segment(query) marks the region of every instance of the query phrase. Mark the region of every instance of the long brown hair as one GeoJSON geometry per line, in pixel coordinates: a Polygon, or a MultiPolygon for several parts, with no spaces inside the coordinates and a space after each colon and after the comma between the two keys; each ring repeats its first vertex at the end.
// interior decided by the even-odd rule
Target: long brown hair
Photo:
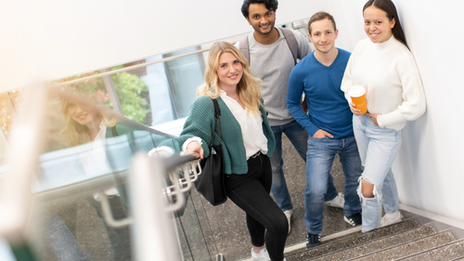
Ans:
{"type": "Polygon", "coordinates": [[[391,22],[394,18],[395,20],[395,24],[392,30],[393,35],[396,39],[402,43],[409,49],[398,15],[397,10],[394,4],[391,0],[370,0],[364,5],[363,10],[363,15],[365,9],[371,6],[374,6],[386,12],[387,13],[387,17],[391,22]]]}
{"type": "Polygon", "coordinates": [[[222,42],[217,42],[210,48],[208,62],[204,78],[206,83],[197,89],[197,96],[207,96],[213,99],[219,98],[220,92],[219,79],[216,71],[218,67],[220,55],[226,52],[228,52],[234,55],[242,65],[243,71],[242,77],[237,86],[237,92],[243,104],[248,110],[249,112],[261,114],[259,109],[262,105],[261,100],[261,94],[260,90],[261,86],[261,80],[252,76],[248,63],[240,51],[233,45],[227,42],[221,41],[222,42]]]}

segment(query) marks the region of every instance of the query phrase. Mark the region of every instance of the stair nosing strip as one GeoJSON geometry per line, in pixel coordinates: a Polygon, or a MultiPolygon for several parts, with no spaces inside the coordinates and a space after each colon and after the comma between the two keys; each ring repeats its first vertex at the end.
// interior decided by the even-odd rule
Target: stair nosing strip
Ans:
{"type": "MultiPolygon", "coordinates": [[[[357,232],[361,230],[362,227],[361,226],[357,226],[357,227],[350,228],[346,230],[342,231],[332,234],[322,237],[321,238],[321,242],[323,242],[334,239],[340,237],[352,234],[357,232]]],[[[302,242],[285,248],[284,253],[289,253],[294,251],[299,250],[303,248],[306,248],[306,242],[302,242]]]]}
{"type": "MultiPolygon", "coordinates": [[[[322,237],[321,238],[321,242],[327,241],[335,238],[344,236],[355,233],[361,230],[362,226],[358,226],[356,227],[350,228],[346,230],[342,231],[332,234],[322,237]]],[[[302,248],[306,248],[306,242],[301,242],[303,243],[298,243],[284,248],[284,254],[287,253],[302,249],[302,248]]],[[[252,258],[247,258],[246,259],[242,259],[239,261],[252,261],[252,258]]]]}

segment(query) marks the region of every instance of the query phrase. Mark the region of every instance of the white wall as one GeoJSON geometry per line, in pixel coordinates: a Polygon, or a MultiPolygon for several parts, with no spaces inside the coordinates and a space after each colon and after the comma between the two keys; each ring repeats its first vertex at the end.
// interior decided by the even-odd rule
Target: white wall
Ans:
{"type": "MultiPolygon", "coordinates": [[[[248,32],[251,28],[240,13],[241,0],[133,0],[129,1],[121,0],[76,0],[72,1],[46,0],[37,1],[31,0],[0,0],[0,84],[0,92],[24,86],[36,80],[55,80],[144,58],[248,32]]],[[[278,23],[284,23],[310,16],[311,7],[323,5],[325,1],[313,0],[282,0],[279,9],[286,10],[278,13],[278,23]]]]}
{"type": "MultiPolygon", "coordinates": [[[[184,0],[180,1],[108,0],[93,1],[89,0],[69,1],[47,0],[38,1],[26,0],[11,1],[0,0],[0,92],[25,85],[38,77],[42,79],[57,79],[187,47],[249,32],[251,29],[240,13],[241,0],[184,0]]],[[[460,135],[464,126],[462,103],[464,88],[462,80],[464,53],[459,47],[464,43],[464,37],[461,31],[460,4],[459,0],[449,0],[445,2],[417,0],[395,0],[409,45],[420,69],[427,99],[427,111],[425,115],[407,125],[402,149],[394,165],[394,170],[399,189],[401,203],[416,208],[464,222],[464,210],[462,206],[460,189],[464,189],[464,158],[460,150],[464,145],[464,140],[460,135]]],[[[322,10],[328,11],[334,15],[340,30],[337,45],[351,51],[359,40],[365,37],[362,27],[362,10],[365,0],[281,0],[277,14],[277,23],[281,24],[310,17],[314,12],[322,10]]]]}
{"type": "Polygon", "coordinates": [[[457,27],[460,23],[462,12],[457,8],[461,2],[457,0],[443,2],[438,2],[414,0],[397,0],[408,43],[419,67],[427,99],[427,113],[416,122],[410,123],[406,130],[403,146],[395,165],[396,176],[400,191],[400,200],[404,204],[416,207],[423,210],[464,222],[464,209],[461,199],[463,198],[460,190],[464,188],[464,155],[460,150],[464,145],[464,141],[461,137],[464,126],[463,108],[464,86],[462,79],[464,54],[461,50],[464,42],[464,36],[457,27]]]}

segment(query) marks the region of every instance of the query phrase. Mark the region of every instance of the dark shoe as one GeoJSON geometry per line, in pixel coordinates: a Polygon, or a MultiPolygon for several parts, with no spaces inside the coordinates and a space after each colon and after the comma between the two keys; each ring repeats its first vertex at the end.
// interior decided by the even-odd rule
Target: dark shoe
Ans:
{"type": "Polygon", "coordinates": [[[307,243],[306,245],[307,249],[308,249],[321,245],[320,236],[320,234],[312,234],[308,232],[307,237],[307,243]]]}
{"type": "Polygon", "coordinates": [[[344,216],[344,220],[349,224],[352,226],[355,226],[362,225],[362,217],[361,213],[355,213],[355,214],[348,216],[344,216]]]}

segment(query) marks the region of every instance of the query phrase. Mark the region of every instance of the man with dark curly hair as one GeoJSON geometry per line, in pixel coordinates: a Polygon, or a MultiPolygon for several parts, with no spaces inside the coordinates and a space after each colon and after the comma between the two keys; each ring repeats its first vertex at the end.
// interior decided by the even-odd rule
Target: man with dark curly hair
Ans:
{"type": "MultiPolygon", "coordinates": [[[[273,174],[272,193],[278,206],[283,210],[289,220],[289,234],[293,206],[290,197],[283,172],[282,147],[282,133],[285,133],[301,157],[306,160],[308,132],[293,118],[289,111],[285,100],[287,95],[287,86],[290,74],[297,61],[312,52],[308,39],[299,32],[285,28],[275,27],[276,13],[278,6],[278,0],[245,0],[241,8],[242,14],[253,28],[253,32],[240,41],[236,45],[248,60],[253,74],[264,82],[261,91],[270,124],[276,140],[276,148],[271,158],[271,162],[273,174]]],[[[338,193],[333,183],[331,176],[325,199],[326,205],[343,208],[344,200],[343,195],[338,193]]]]}

